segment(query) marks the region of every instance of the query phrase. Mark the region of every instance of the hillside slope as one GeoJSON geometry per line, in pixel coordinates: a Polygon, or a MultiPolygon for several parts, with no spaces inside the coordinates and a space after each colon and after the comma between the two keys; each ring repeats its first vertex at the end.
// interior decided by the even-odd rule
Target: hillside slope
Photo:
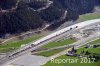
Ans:
{"type": "MultiPolygon", "coordinates": [[[[77,20],[79,16],[79,15],[87,13],[94,12],[94,8],[97,6],[99,6],[100,8],[100,0],[49,0],[51,1],[47,0],[39,0],[41,1],[33,0],[10,0],[12,1],[6,0],[0,0],[0,36],[2,36],[6,34],[7,33],[11,34],[24,32],[29,30],[32,29],[41,28],[45,23],[49,23],[49,24],[53,23],[57,25],[57,24],[61,25],[60,24],[67,20],[77,20]]],[[[55,26],[54,24],[53,26],[55,26]]]]}

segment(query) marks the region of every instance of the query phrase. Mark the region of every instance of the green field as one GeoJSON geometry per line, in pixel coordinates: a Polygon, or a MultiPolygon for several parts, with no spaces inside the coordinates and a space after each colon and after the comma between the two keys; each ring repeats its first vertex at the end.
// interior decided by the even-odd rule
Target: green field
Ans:
{"type": "Polygon", "coordinates": [[[78,59],[77,63],[68,63],[70,62],[62,63],[58,64],[57,62],[55,63],[54,63],[50,61],[46,64],[42,66],[100,66],[100,60],[99,62],[89,63],[81,63],[82,60],[79,58],[66,56],[64,55],[62,56],[61,56],[55,59],[63,59],[61,60],[66,59],[78,59]]]}
{"type": "Polygon", "coordinates": [[[7,44],[0,45],[0,53],[3,52],[3,53],[7,52],[12,51],[21,47],[21,45],[24,45],[29,43],[43,36],[38,34],[36,35],[34,35],[29,38],[15,42],[17,41],[14,42],[11,42],[7,44]]]}
{"type": "MultiPolygon", "coordinates": [[[[61,56],[55,59],[78,59],[78,62],[76,63],[63,63],[57,64],[59,63],[53,63],[50,61],[46,64],[42,66],[68,66],[66,65],[71,66],[99,66],[100,65],[100,61],[91,63],[80,63],[82,60],[79,58],[67,56],[63,55],[64,56],[61,56]]],[[[85,49],[85,51],[88,50],[90,52],[96,53],[100,54],[100,48],[96,48],[92,49],[91,48],[89,49],[85,49]]],[[[80,52],[80,50],[83,50],[83,47],[82,49],[78,49],[78,52],[80,52]]]]}
{"type": "Polygon", "coordinates": [[[84,21],[93,19],[97,19],[100,18],[100,14],[91,13],[89,14],[82,15],[78,18],[84,21]]]}
{"type": "MultiPolygon", "coordinates": [[[[94,53],[94,52],[98,54],[100,54],[100,48],[93,48],[93,46],[92,46],[89,48],[84,48],[84,45],[82,48],[78,49],[78,53],[82,52],[80,51],[82,50],[87,51],[87,50],[92,53],[94,53]]],[[[96,44],[100,44],[100,39],[98,39],[89,43],[91,45],[96,44]]]]}
{"type": "MultiPolygon", "coordinates": [[[[35,54],[38,55],[39,55],[47,57],[54,55],[64,50],[65,50],[65,48],[61,48],[61,49],[52,50],[39,53],[35,54]]],[[[100,48],[95,48],[97,49],[93,48],[89,48],[85,49],[86,48],[82,48],[78,49],[78,52],[76,53],[80,53],[81,51],[82,50],[87,51],[87,50],[92,53],[94,53],[94,52],[98,54],[100,54],[100,48]],[[91,52],[91,50],[92,50],[92,51],[91,52]]]]}
{"type": "Polygon", "coordinates": [[[96,40],[89,43],[90,44],[96,44],[100,43],[100,39],[98,39],[96,40]]]}
{"type": "Polygon", "coordinates": [[[47,57],[51,56],[64,50],[66,49],[64,48],[59,48],[61,49],[56,49],[52,50],[39,53],[35,54],[38,55],[39,55],[47,57]]]}
{"type": "MultiPolygon", "coordinates": [[[[62,46],[70,44],[75,42],[77,40],[71,39],[64,39],[66,40],[61,40],[58,42],[59,41],[52,42],[47,44],[40,48],[50,49],[51,48],[62,46]]],[[[44,56],[48,57],[60,52],[66,49],[64,48],[59,48],[61,49],[52,50],[44,52],[38,53],[38,55],[44,56]]]]}
{"type": "Polygon", "coordinates": [[[81,51],[81,50],[88,51],[92,53],[95,53],[100,54],[100,48],[80,48],[79,50],[78,48],[78,53],[82,52],[81,51]]]}
{"type": "MultiPolygon", "coordinates": [[[[63,55],[64,56],[61,56],[55,59],[78,59],[78,62],[76,63],[63,63],[57,64],[59,63],[53,63],[50,61],[44,65],[42,66],[100,66],[100,61],[95,62],[91,63],[80,63],[81,61],[81,59],[76,57],[72,57],[63,55]]],[[[80,48],[77,50],[77,53],[80,53],[81,51],[82,50],[87,51],[87,50],[92,53],[100,54],[100,47],[98,48],[94,48],[92,47],[88,48],[84,48],[84,46],[80,48]]],[[[94,41],[89,43],[89,44],[93,44],[100,43],[100,39],[98,39],[94,41]]]]}
{"type": "Polygon", "coordinates": [[[57,47],[66,45],[74,43],[76,40],[72,39],[64,39],[66,40],[62,40],[58,42],[59,41],[52,42],[45,45],[40,48],[46,48],[44,49],[48,48],[46,49],[57,47]]]}

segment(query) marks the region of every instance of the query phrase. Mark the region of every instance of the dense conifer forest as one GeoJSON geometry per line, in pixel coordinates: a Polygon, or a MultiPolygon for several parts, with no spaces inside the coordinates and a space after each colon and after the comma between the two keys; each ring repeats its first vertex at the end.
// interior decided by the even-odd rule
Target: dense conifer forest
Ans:
{"type": "Polygon", "coordinates": [[[6,35],[4,34],[9,33],[11,34],[24,32],[29,30],[32,29],[40,28],[44,23],[51,23],[55,21],[55,20],[59,20],[60,18],[61,17],[62,17],[66,10],[67,12],[67,14],[65,20],[77,20],[79,16],[79,15],[92,12],[94,11],[94,7],[99,6],[100,6],[100,0],[49,0],[54,2],[53,3],[49,5],[49,7],[40,11],[37,10],[44,7],[46,7],[48,5],[48,1],[46,0],[40,1],[34,0],[30,0],[30,2],[27,0],[19,0],[19,3],[18,0],[0,0],[0,35],[6,35]],[[17,7],[16,9],[12,9],[15,7],[17,2],[18,2],[17,7]],[[4,11],[9,11],[7,12],[4,11]]]}

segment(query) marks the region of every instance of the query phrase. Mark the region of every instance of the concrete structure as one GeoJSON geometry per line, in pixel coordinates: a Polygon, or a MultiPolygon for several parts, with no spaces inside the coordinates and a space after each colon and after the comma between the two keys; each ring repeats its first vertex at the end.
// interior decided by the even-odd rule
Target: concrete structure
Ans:
{"type": "MultiPolygon", "coordinates": [[[[40,46],[38,45],[43,45],[43,43],[49,42],[51,42],[49,41],[53,39],[53,41],[55,37],[56,38],[64,34],[65,33],[67,33],[68,36],[69,32],[71,32],[70,35],[73,31],[73,34],[76,30],[80,30],[85,28],[83,27],[88,27],[98,24],[100,24],[100,19],[93,19],[95,20],[91,20],[79,23],[65,28],[60,30],[53,33],[38,40],[32,43],[28,44],[25,46],[21,48],[14,52],[13,52],[8,56],[11,56],[6,59],[9,60],[9,58],[12,59],[14,59],[18,57],[22,56],[26,54],[32,50],[34,49],[34,50],[38,48],[40,46]]],[[[90,37],[86,39],[86,38],[79,41],[77,41],[79,42],[72,45],[76,45],[80,46],[84,44],[86,42],[94,38],[94,35],[91,35],[90,37]],[[83,42],[84,42],[84,43],[83,44],[83,42]]],[[[96,33],[95,37],[97,38],[98,35],[96,33]]],[[[100,35],[99,34],[99,36],[100,36],[100,35]]],[[[4,60],[5,60],[5,59],[4,58],[4,60]]],[[[2,61],[2,63],[3,63],[3,62],[2,61]]]]}
{"type": "Polygon", "coordinates": [[[33,43],[35,45],[36,45],[44,41],[54,37],[68,31],[72,29],[79,29],[85,27],[96,23],[100,23],[100,19],[93,19],[95,20],[90,20],[79,23],[65,28],[51,34],[33,43]],[[78,28],[76,28],[76,27],[77,27],[78,28]]]}
{"type": "Polygon", "coordinates": [[[40,39],[36,41],[31,44],[29,44],[23,47],[17,51],[12,53],[12,54],[9,55],[12,56],[20,53],[27,50],[31,49],[31,48],[36,46],[37,45],[42,43],[50,39],[52,39],[52,38],[60,35],[71,30],[74,30],[83,28],[87,26],[92,25],[99,23],[100,23],[100,19],[93,19],[95,20],[90,20],[79,23],[65,28],[55,32],[51,34],[40,39]]]}

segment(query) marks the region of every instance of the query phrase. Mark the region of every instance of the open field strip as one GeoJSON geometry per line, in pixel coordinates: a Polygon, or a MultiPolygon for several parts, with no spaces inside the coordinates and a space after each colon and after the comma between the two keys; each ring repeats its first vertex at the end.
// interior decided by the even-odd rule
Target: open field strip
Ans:
{"type": "Polygon", "coordinates": [[[67,39],[59,41],[55,42],[52,42],[47,44],[40,48],[43,49],[47,49],[56,48],[57,46],[57,49],[55,49],[47,51],[37,53],[37,55],[45,56],[48,57],[60,52],[66,49],[67,48],[60,48],[61,46],[65,46],[66,44],[66,46],[75,42],[77,41],[73,39],[67,39]]]}
{"type": "Polygon", "coordinates": [[[80,15],[79,18],[80,19],[84,21],[93,19],[97,19],[100,18],[100,14],[98,13],[94,14],[96,13],[88,13],[90,14],[80,15]]]}
{"type": "Polygon", "coordinates": [[[26,39],[18,41],[10,42],[6,44],[0,45],[0,53],[2,53],[3,51],[3,53],[7,52],[18,49],[19,48],[23,45],[27,44],[37,39],[38,39],[44,35],[42,35],[36,34],[38,35],[34,35],[26,39]]]}
{"type": "Polygon", "coordinates": [[[71,38],[63,40],[51,42],[41,47],[42,48],[48,49],[51,48],[62,46],[74,43],[75,42],[77,41],[74,39],[69,39],[71,38]]]}

